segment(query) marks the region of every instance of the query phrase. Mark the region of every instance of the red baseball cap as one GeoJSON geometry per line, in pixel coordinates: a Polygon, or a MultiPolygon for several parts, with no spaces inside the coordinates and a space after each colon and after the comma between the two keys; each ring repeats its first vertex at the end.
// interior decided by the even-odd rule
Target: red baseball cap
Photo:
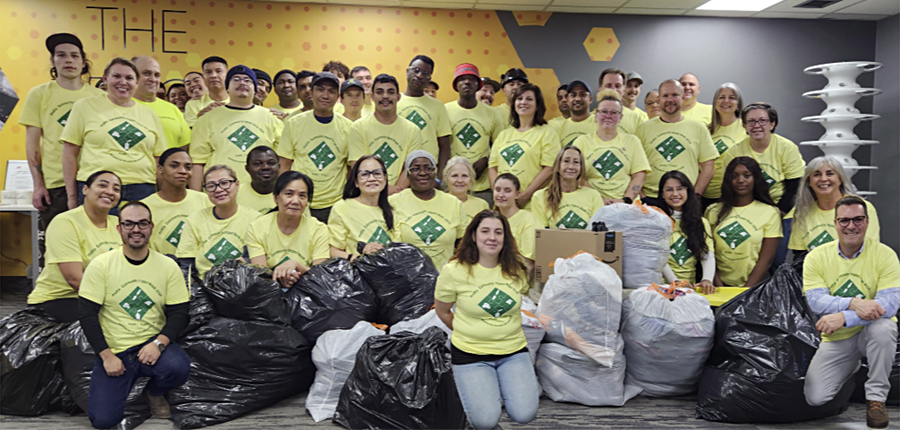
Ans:
{"type": "Polygon", "coordinates": [[[478,80],[478,91],[483,87],[483,83],[480,77],[478,69],[475,65],[468,63],[462,63],[456,67],[454,74],[454,78],[452,83],[454,90],[458,92],[456,85],[457,79],[462,76],[466,75],[470,75],[475,76],[478,80]]]}

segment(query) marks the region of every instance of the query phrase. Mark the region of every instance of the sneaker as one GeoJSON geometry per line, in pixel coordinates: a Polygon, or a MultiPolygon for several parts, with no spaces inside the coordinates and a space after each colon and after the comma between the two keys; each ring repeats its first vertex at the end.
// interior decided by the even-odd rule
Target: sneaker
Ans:
{"type": "Polygon", "coordinates": [[[152,396],[147,391],[142,394],[147,401],[150,406],[151,412],[154,417],[161,419],[167,419],[171,418],[171,414],[170,407],[166,400],[164,396],[152,396]]]}
{"type": "Polygon", "coordinates": [[[889,417],[886,411],[885,404],[884,402],[866,400],[867,412],[867,426],[871,429],[884,429],[888,428],[889,422],[889,417]]]}

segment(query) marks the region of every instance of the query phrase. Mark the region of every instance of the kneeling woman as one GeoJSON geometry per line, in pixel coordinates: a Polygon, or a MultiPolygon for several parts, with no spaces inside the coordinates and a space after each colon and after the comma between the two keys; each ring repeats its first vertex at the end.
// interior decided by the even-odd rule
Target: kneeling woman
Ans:
{"type": "Polygon", "coordinates": [[[313,182],[307,175],[296,171],[288,171],[280,175],[275,185],[274,196],[277,207],[275,211],[261,217],[252,223],[246,235],[246,241],[251,263],[267,267],[273,269],[273,279],[279,282],[285,287],[289,287],[313,265],[318,264],[329,258],[329,228],[307,213],[307,207],[313,196],[313,182]]]}
{"type": "Polygon", "coordinates": [[[330,231],[330,257],[346,258],[352,261],[361,255],[373,253],[382,249],[393,240],[394,228],[394,216],[392,208],[388,201],[387,178],[387,168],[379,156],[367,155],[362,157],[354,164],[343,192],[343,199],[333,206],[328,221],[328,227],[330,231]]]}
{"type": "Polygon", "coordinates": [[[503,404],[510,418],[518,423],[525,424],[533,420],[537,414],[540,391],[532,362],[526,348],[526,339],[522,329],[520,308],[522,295],[528,288],[526,268],[519,256],[506,218],[494,211],[481,211],[467,227],[457,252],[438,277],[435,293],[436,314],[452,330],[451,343],[451,357],[455,382],[470,424],[476,429],[492,429],[498,424],[503,404]],[[451,309],[455,303],[455,312],[451,309]]]}

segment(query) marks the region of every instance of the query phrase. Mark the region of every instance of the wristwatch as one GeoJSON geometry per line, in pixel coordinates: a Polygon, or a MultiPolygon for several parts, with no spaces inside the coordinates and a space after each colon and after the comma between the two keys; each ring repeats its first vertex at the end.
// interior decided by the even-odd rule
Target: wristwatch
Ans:
{"type": "Polygon", "coordinates": [[[164,352],[166,348],[166,345],[161,342],[157,339],[153,340],[153,342],[156,346],[157,346],[160,353],[164,352]]]}

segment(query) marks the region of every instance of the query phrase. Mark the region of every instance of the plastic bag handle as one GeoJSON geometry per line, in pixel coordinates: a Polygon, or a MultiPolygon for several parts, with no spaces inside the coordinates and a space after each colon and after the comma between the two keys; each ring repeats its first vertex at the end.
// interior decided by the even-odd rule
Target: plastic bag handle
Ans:
{"type": "Polygon", "coordinates": [[[388,326],[384,324],[370,323],[372,326],[382,331],[387,331],[388,327],[388,326]]]}
{"type": "Polygon", "coordinates": [[[685,288],[689,287],[689,283],[685,281],[676,280],[671,283],[668,287],[662,287],[653,282],[647,289],[650,290],[655,291],[670,300],[674,299],[676,296],[675,292],[677,288],[685,288]]]}
{"type": "Polygon", "coordinates": [[[672,224],[673,232],[676,228],[675,221],[667,214],[661,209],[655,206],[644,204],[639,198],[632,203],[639,207],[644,214],[648,214],[650,209],[655,210],[665,215],[669,219],[672,224]]]}

